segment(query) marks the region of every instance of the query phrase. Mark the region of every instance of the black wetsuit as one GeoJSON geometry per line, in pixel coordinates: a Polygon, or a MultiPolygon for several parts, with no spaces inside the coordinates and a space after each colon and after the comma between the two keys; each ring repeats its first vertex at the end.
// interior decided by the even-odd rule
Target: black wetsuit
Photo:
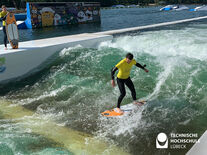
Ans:
{"type": "MultiPolygon", "coordinates": [[[[3,26],[4,40],[4,44],[6,48],[7,46],[7,41],[8,43],[7,39],[6,28],[6,26],[3,26]]],[[[5,21],[6,20],[6,16],[2,18],[0,18],[1,21],[5,21]]]]}
{"type": "MultiPolygon", "coordinates": [[[[120,108],[120,105],[122,101],[126,94],[125,85],[126,83],[126,86],[130,89],[132,97],[135,102],[136,98],[136,93],[133,82],[131,80],[129,76],[127,79],[121,79],[117,77],[117,83],[120,91],[120,95],[118,99],[117,108],[120,108]]],[[[115,72],[119,69],[117,67],[113,67],[115,68],[112,68],[111,72],[111,76],[112,80],[114,80],[114,76],[115,72]]],[[[145,69],[145,66],[140,65],[142,64],[136,63],[136,66],[142,69],[145,69]]]]}

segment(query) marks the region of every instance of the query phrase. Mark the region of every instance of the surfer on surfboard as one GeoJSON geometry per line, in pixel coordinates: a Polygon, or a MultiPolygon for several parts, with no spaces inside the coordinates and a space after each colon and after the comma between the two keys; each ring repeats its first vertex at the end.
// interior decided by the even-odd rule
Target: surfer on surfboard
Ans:
{"type": "Polygon", "coordinates": [[[2,5],[2,11],[0,13],[0,20],[4,21],[2,22],[3,26],[4,40],[5,50],[7,50],[7,41],[8,43],[7,39],[6,28],[6,22],[5,22],[7,14],[8,14],[7,10],[5,5],[2,5]]]}
{"type": "Polygon", "coordinates": [[[145,67],[147,66],[145,65],[143,66],[137,62],[135,61],[137,60],[133,59],[133,54],[129,53],[127,53],[126,58],[125,58],[119,62],[116,66],[112,68],[111,73],[111,83],[112,87],[115,87],[115,83],[114,76],[115,73],[118,69],[117,79],[117,83],[120,91],[120,95],[118,99],[117,105],[116,112],[120,113],[124,113],[123,112],[120,108],[121,103],[126,94],[125,85],[130,89],[132,97],[134,101],[134,104],[140,104],[142,103],[135,101],[137,100],[136,96],[136,92],[134,86],[134,85],[130,78],[130,72],[133,65],[134,65],[142,69],[146,72],[148,72],[148,71],[145,67]]]}

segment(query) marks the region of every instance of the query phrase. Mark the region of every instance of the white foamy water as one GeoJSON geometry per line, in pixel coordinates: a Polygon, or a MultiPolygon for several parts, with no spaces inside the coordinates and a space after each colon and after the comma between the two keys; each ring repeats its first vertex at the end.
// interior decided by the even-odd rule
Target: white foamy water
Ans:
{"type": "MultiPolygon", "coordinates": [[[[100,136],[112,135],[116,137],[125,135],[126,140],[130,134],[131,139],[135,139],[141,137],[142,133],[140,133],[134,137],[134,134],[138,132],[149,132],[147,128],[152,128],[166,126],[163,124],[167,124],[175,119],[174,126],[168,125],[166,132],[176,130],[176,126],[180,124],[188,126],[191,120],[197,116],[202,116],[205,110],[200,107],[196,107],[201,110],[193,109],[192,105],[198,104],[201,99],[203,102],[204,93],[204,85],[206,86],[205,80],[202,80],[201,75],[207,75],[207,69],[201,64],[206,64],[207,56],[206,50],[207,44],[207,34],[205,33],[207,26],[204,24],[201,25],[192,25],[192,27],[181,29],[183,30],[166,30],[142,32],[136,35],[130,36],[124,36],[116,38],[111,42],[105,42],[100,45],[99,49],[110,48],[120,49],[121,54],[123,58],[127,52],[133,53],[136,59],[141,62],[147,64],[147,68],[149,68],[149,75],[146,75],[142,72],[135,69],[135,73],[133,76],[133,80],[138,83],[143,83],[144,78],[154,78],[151,80],[156,82],[148,87],[152,89],[148,91],[147,96],[141,96],[141,99],[149,100],[149,105],[145,106],[141,111],[137,111],[132,117],[121,119],[102,120],[100,136]],[[178,107],[184,107],[179,109],[178,107]]],[[[137,87],[138,92],[141,87],[137,87]]],[[[130,93],[126,94],[131,98],[130,97],[130,93]]],[[[123,141],[121,145],[125,144],[123,141]]]]}

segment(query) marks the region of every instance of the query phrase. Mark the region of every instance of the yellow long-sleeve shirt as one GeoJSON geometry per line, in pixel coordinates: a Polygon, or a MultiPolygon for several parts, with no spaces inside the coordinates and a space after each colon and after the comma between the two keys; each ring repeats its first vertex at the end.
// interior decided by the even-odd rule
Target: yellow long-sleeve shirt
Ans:
{"type": "MultiPolygon", "coordinates": [[[[6,16],[7,14],[7,12],[2,12],[4,11],[0,12],[0,18],[2,18],[6,16]]],[[[7,25],[6,24],[5,20],[4,22],[3,20],[3,26],[7,25]]]]}

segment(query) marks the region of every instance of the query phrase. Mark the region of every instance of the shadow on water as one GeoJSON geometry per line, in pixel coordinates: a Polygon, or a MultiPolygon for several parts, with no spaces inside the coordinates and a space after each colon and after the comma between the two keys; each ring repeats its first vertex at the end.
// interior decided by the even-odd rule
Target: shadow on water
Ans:
{"type": "MultiPolygon", "coordinates": [[[[18,129],[12,132],[8,132],[4,131],[1,127],[0,134],[1,141],[5,141],[4,142],[0,144],[0,154],[9,155],[13,155],[13,148],[11,148],[11,144],[15,143],[16,148],[15,151],[18,152],[24,152],[24,154],[42,154],[46,153],[53,154],[64,154],[71,155],[73,154],[66,149],[65,149],[63,144],[58,143],[50,139],[34,133],[26,133],[19,131],[17,131],[18,129]],[[7,139],[4,137],[6,132],[8,137],[9,135],[11,139],[7,139]]],[[[1,125],[3,125],[2,122],[1,125]]]]}

